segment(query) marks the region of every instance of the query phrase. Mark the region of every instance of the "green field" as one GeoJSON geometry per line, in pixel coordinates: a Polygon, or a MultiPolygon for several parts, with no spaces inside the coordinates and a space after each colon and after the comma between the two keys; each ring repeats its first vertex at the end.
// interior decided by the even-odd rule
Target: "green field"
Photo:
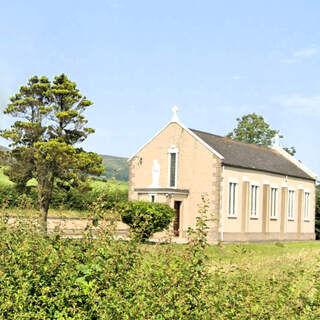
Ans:
{"type": "Polygon", "coordinates": [[[320,241],[313,241],[311,242],[287,242],[244,244],[222,244],[219,246],[209,246],[207,250],[210,262],[213,268],[218,266],[222,266],[227,269],[232,269],[232,266],[240,267],[247,270],[252,273],[259,275],[263,278],[267,276],[276,275],[286,270],[290,270],[296,263],[300,264],[306,268],[315,270],[318,266],[320,255],[320,241]]]}
{"type": "Polygon", "coordinates": [[[92,188],[98,190],[102,191],[106,191],[110,190],[112,191],[116,190],[123,191],[127,191],[128,189],[128,182],[124,181],[119,181],[114,179],[110,179],[106,181],[101,181],[95,180],[90,183],[92,188]]]}
{"type": "MultiPolygon", "coordinates": [[[[300,242],[282,242],[260,243],[226,244],[221,243],[217,245],[209,245],[206,250],[207,255],[212,269],[216,268],[217,266],[229,269],[233,266],[242,267],[246,269],[250,272],[256,272],[259,270],[260,274],[265,275],[269,273],[269,275],[280,272],[284,269],[289,269],[294,262],[299,262],[306,267],[314,269],[317,268],[320,261],[320,241],[310,241],[308,242],[302,241],[300,242]]],[[[156,250],[166,250],[160,247],[166,247],[166,245],[159,246],[145,245],[145,250],[148,252],[152,252],[156,250]]],[[[170,244],[170,246],[174,246],[177,252],[181,251],[188,245],[174,244],[170,244]]]]}

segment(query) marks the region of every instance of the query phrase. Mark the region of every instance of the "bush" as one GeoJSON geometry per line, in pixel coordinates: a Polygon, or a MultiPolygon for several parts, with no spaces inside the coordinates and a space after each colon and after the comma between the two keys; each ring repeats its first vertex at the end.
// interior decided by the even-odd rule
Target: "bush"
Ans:
{"type": "Polygon", "coordinates": [[[37,203],[37,195],[36,190],[32,189],[34,188],[29,188],[27,193],[21,193],[18,191],[12,186],[4,185],[0,185],[0,208],[12,208],[16,207],[21,208],[31,208],[36,207],[37,203]]]}
{"type": "MultiPolygon", "coordinates": [[[[71,188],[68,190],[56,187],[53,189],[52,200],[49,208],[59,209],[84,211],[89,209],[95,201],[100,198],[103,203],[103,205],[106,210],[112,208],[116,203],[128,201],[128,194],[127,190],[118,190],[114,188],[106,189],[93,189],[84,193],[76,188],[71,188]]],[[[26,193],[20,193],[13,185],[0,185],[0,208],[22,208],[37,209],[37,192],[36,187],[29,187],[26,193]]]]}
{"type": "Polygon", "coordinates": [[[156,232],[162,231],[168,227],[174,216],[175,210],[165,204],[139,201],[134,201],[123,204],[119,207],[121,213],[122,221],[130,226],[132,234],[135,238],[141,241],[145,241],[148,239],[156,232]]]}
{"type": "MultiPolygon", "coordinates": [[[[158,246],[159,252],[155,251],[149,255],[144,246],[135,241],[116,241],[110,229],[104,229],[93,238],[89,228],[80,240],[63,239],[57,234],[50,237],[45,237],[37,231],[36,224],[21,222],[12,228],[3,219],[0,223],[0,319],[93,319],[166,319],[170,320],[183,319],[211,319],[208,309],[209,307],[206,296],[209,277],[203,246],[199,246],[195,243],[182,249],[180,253],[176,252],[174,247],[169,245],[162,248],[158,246]]],[[[164,205],[156,206],[167,209],[164,205]]]]}
{"type": "Polygon", "coordinates": [[[259,266],[251,270],[236,259],[241,255],[246,261],[252,258],[252,253],[238,246],[234,251],[235,262],[224,267],[219,260],[209,260],[206,253],[206,219],[200,216],[197,220],[196,231],[189,230],[191,240],[188,245],[147,245],[132,241],[116,241],[110,229],[103,229],[93,238],[90,229],[83,235],[83,239],[65,239],[56,234],[46,238],[38,232],[36,224],[25,222],[17,223],[14,228],[0,217],[0,319],[59,319],[95,320],[100,319],[172,320],[193,319],[199,320],[250,319],[292,319],[307,320],[320,318],[320,286],[318,266],[309,269],[304,266],[300,256],[284,268],[280,267],[275,275],[270,268],[277,268],[277,260],[265,270],[261,270],[259,266]],[[262,271],[268,271],[264,276],[262,271]]]}

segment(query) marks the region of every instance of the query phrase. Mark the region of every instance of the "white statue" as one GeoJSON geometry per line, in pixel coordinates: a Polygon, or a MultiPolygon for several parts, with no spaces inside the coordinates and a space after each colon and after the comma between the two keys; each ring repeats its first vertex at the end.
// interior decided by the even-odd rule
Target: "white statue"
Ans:
{"type": "Polygon", "coordinates": [[[160,165],[158,161],[157,160],[153,160],[152,175],[152,185],[149,187],[155,188],[159,187],[160,170],[160,165]]]}

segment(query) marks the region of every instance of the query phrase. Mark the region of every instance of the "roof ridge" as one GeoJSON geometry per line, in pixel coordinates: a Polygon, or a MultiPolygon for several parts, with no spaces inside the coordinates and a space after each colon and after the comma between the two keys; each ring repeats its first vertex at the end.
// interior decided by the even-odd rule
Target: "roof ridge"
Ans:
{"type": "Polygon", "coordinates": [[[217,137],[218,138],[226,140],[232,143],[234,143],[243,144],[253,148],[256,148],[263,149],[270,152],[276,153],[280,155],[282,155],[277,150],[260,145],[258,145],[241,141],[237,140],[234,140],[230,138],[223,136],[222,136],[207,132],[196,129],[189,128],[190,130],[199,132],[205,134],[217,137]]]}

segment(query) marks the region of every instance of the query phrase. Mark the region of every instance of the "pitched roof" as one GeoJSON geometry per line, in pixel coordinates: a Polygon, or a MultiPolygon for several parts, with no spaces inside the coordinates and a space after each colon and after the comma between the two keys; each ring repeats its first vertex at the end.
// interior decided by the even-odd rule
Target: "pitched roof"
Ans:
{"type": "Polygon", "coordinates": [[[238,141],[193,129],[189,129],[207,144],[219,153],[225,158],[222,161],[223,164],[235,167],[257,170],[280,174],[284,175],[312,180],[316,180],[292,162],[281,155],[278,151],[257,145],[240,142],[238,141]]]}

